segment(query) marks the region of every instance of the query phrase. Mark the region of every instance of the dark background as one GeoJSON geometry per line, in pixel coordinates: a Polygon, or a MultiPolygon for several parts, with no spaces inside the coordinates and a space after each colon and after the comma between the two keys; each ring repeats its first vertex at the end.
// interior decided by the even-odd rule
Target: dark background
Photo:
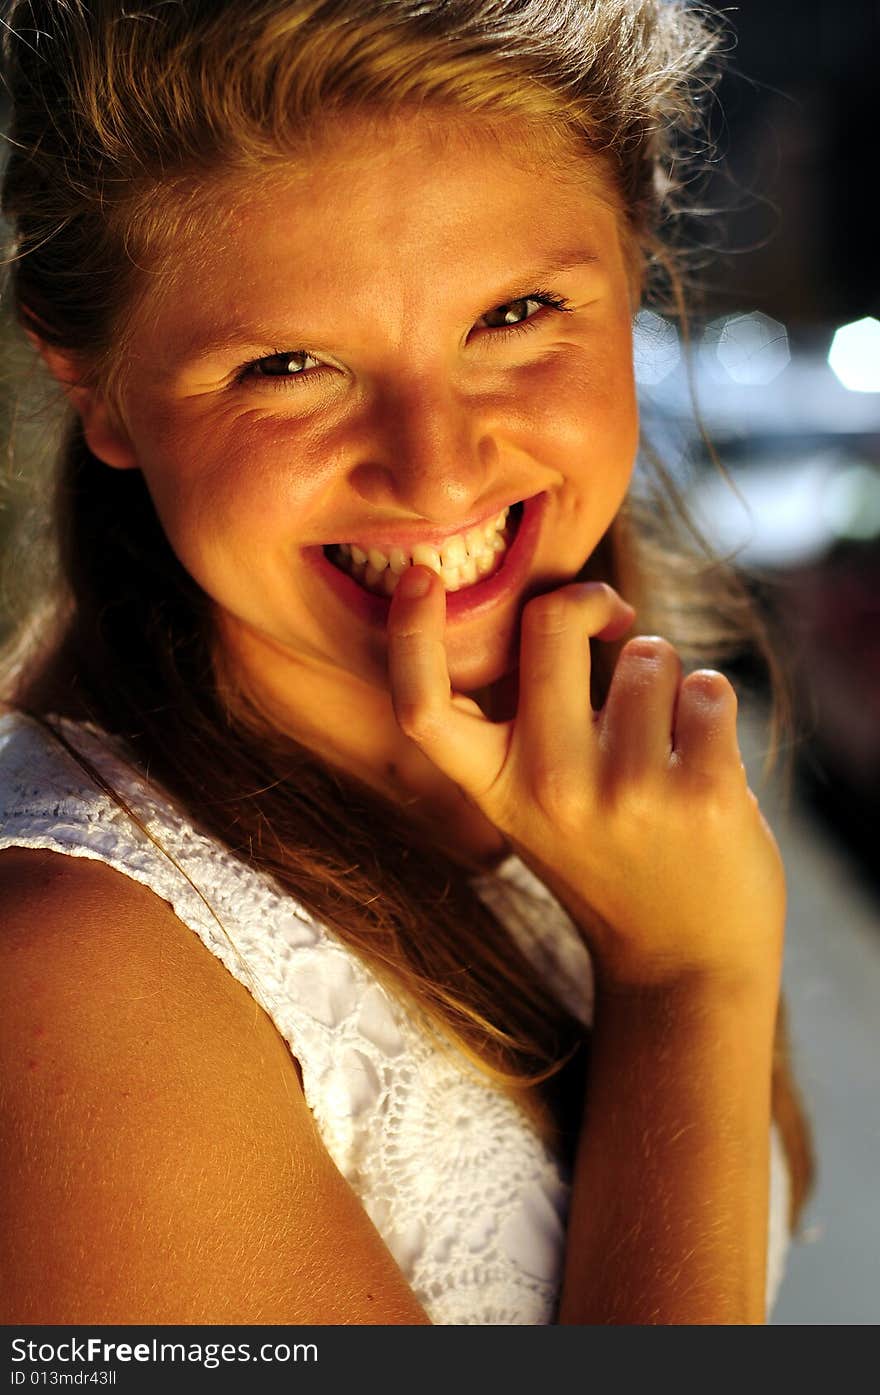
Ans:
{"type": "Polygon", "coordinates": [[[722,11],[737,36],[719,92],[723,119],[716,115],[712,125],[729,173],[709,186],[720,207],[726,207],[724,240],[730,252],[709,273],[715,306],[722,311],[753,303],[789,326],[793,344],[810,343],[829,326],[877,313],[880,303],[880,276],[877,265],[878,67],[880,60],[880,5],[874,0],[754,0],[722,11]]]}

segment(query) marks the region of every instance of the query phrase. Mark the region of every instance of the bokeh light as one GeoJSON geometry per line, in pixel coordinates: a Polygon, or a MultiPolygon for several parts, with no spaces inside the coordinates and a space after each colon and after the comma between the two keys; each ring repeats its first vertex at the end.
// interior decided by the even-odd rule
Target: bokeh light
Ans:
{"type": "Polygon", "coordinates": [[[826,484],[822,500],[822,511],[829,527],[838,538],[867,541],[880,535],[880,470],[864,463],[855,463],[835,473],[826,484]]]}
{"type": "Polygon", "coordinates": [[[774,381],[792,361],[786,325],[759,311],[752,312],[726,317],[707,326],[704,338],[704,347],[710,360],[714,358],[717,367],[714,376],[725,377],[742,386],[764,386],[774,381]]]}
{"type": "Polygon", "coordinates": [[[866,317],[840,327],[834,335],[828,357],[828,363],[840,382],[849,390],[859,392],[880,392],[880,321],[873,317],[866,317]]]}
{"type": "Polygon", "coordinates": [[[658,384],[670,375],[681,361],[681,349],[677,327],[673,322],[651,311],[641,310],[635,317],[633,323],[633,348],[635,379],[640,386],[652,386],[658,384]]]}

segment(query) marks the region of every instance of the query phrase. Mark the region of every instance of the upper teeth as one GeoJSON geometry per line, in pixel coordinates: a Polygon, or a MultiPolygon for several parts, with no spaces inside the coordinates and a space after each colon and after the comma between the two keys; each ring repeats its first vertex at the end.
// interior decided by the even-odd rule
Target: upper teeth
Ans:
{"type": "Polygon", "coordinates": [[[504,508],[492,521],[449,537],[437,546],[421,543],[415,545],[410,553],[396,546],[390,547],[387,552],[374,546],[365,550],[353,543],[339,544],[341,553],[357,564],[367,564],[379,573],[387,567],[398,574],[411,564],[424,565],[438,572],[443,567],[452,568],[464,565],[469,558],[479,558],[499,550],[496,544],[504,545],[500,535],[505,526],[509,508],[504,508]]]}

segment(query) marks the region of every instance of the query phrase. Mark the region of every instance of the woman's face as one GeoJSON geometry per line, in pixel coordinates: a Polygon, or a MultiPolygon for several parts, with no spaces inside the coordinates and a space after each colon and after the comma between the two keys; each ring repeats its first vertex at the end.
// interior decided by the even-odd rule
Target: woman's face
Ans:
{"type": "Polygon", "coordinates": [[[630,341],[635,294],[612,190],[600,168],[571,163],[569,175],[523,139],[436,118],[349,125],[276,180],[236,195],[218,186],[218,233],[175,252],[173,292],[150,291],[138,312],[122,398],[126,431],[122,463],[142,470],[165,531],[181,563],[216,602],[230,651],[246,655],[252,678],[287,658],[386,688],[384,588],[418,545],[436,548],[449,579],[447,642],[452,685],[473,692],[509,672],[516,659],[518,618],[528,596],[574,578],[612,521],[628,485],[638,437],[630,341]],[[339,543],[383,553],[389,568],[355,578],[339,543]],[[491,526],[503,509],[524,504],[508,516],[507,534],[491,526]]]}

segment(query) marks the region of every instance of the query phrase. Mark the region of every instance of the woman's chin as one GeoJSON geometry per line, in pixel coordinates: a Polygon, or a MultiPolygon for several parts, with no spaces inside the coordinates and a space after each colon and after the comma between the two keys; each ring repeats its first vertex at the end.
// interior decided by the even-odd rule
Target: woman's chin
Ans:
{"type": "MultiPolygon", "coordinates": [[[[448,625],[445,634],[446,659],[451,687],[456,692],[472,696],[499,683],[518,668],[519,628],[517,613],[512,613],[500,620],[484,621],[471,626],[469,634],[465,626],[448,625]]],[[[387,643],[384,634],[370,634],[360,646],[349,650],[339,665],[357,676],[384,689],[388,688],[387,643]]]]}
{"type": "Polygon", "coordinates": [[[478,695],[498,685],[515,671],[517,664],[517,649],[512,634],[505,643],[502,637],[494,635],[491,643],[469,645],[452,640],[448,645],[447,653],[450,681],[453,691],[473,696],[479,700],[478,695]]]}

